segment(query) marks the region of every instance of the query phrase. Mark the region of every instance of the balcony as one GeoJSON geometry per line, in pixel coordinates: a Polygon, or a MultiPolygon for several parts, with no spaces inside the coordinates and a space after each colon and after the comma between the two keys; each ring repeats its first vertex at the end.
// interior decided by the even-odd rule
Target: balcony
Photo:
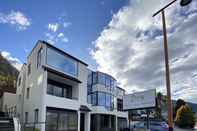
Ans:
{"type": "Polygon", "coordinates": [[[54,96],[52,95],[48,95],[47,93],[46,98],[46,106],[49,107],[60,108],[64,109],[77,110],[80,108],[80,104],[78,100],[65,98],[61,97],[54,96]]]}
{"type": "Polygon", "coordinates": [[[78,100],[79,92],[78,81],[73,80],[68,78],[69,77],[64,77],[58,74],[47,70],[47,92],[46,90],[47,95],[52,95],[50,96],[58,97],[63,99],[67,99],[78,100]]]}

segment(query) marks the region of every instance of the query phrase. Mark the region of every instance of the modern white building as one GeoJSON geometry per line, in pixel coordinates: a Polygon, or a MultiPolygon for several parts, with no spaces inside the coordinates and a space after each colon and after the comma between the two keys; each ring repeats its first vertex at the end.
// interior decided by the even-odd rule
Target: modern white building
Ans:
{"type": "Polygon", "coordinates": [[[128,113],[122,111],[123,101],[123,96],[126,92],[116,85],[116,80],[110,75],[99,72],[90,71],[87,64],[80,60],[44,41],[38,41],[36,45],[27,58],[27,63],[23,65],[18,78],[17,89],[17,111],[22,123],[39,123],[35,125],[41,131],[118,131],[127,125],[128,113]]]}

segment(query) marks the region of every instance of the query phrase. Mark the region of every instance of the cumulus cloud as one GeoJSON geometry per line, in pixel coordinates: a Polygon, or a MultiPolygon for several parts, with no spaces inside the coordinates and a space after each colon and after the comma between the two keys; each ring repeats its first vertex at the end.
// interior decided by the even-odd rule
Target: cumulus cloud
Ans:
{"type": "Polygon", "coordinates": [[[22,66],[22,62],[17,58],[12,56],[10,52],[4,51],[3,52],[2,50],[1,55],[9,61],[16,69],[20,70],[22,66]]]}
{"type": "Polygon", "coordinates": [[[57,19],[53,19],[56,20],[52,23],[49,23],[47,26],[47,32],[46,30],[45,35],[46,41],[47,41],[52,44],[61,43],[66,43],[70,40],[65,36],[65,31],[66,31],[68,27],[72,25],[72,23],[68,21],[65,21],[66,17],[65,15],[63,15],[59,16],[57,19]]]}
{"type": "Polygon", "coordinates": [[[59,33],[55,32],[57,33],[53,32],[46,32],[45,35],[47,41],[52,44],[53,44],[61,42],[66,43],[70,40],[64,35],[65,34],[61,32],[59,33]]]}
{"type": "Polygon", "coordinates": [[[72,23],[70,22],[63,22],[63,27],[66,28],[70,26],[71,26],[72,23]]]}
{"type": "Polygon", "coordinates": [[[20,31],[20,30],[24,30],[31,25],[30,19],[25,16],[22,12],[18,11],[11,11],[11,12],[7,14],[3,13],[0,12],[0,23],[3,24],[7,24],[12,25],[16,27],[16,29],[20,31]]]}
{"type": "Polygon", "coordinates": [[[59,26],[59,24],[57,23],[51,23],[49,24],[48,25],[48,29],[54,32],[56,32],[58,30],[59,26]]]}
{"type": "MultiPolygon", "coordinates": [[[[161,7],[171,1],[169,0],[151,0],[147,1],[143,0],[138,0],[136,1],[130,1],[130,4],[120,9],[118,13],[113,15],[113,17],[106,28],[102,31],[99,37],[93,42],[96,48],[91,51],[92,57],[97,61],[99,70],[114,75],[120,83],[123,88],[127,90],[128,93],[138,91],[155,88],[159,91],[166,92],[165,83],[165,70],[164,63],[163,42],[161,16],[159,16],[152,18],[153,13],[161,7]]],[[[197,92],[196,79],[195,74],[197,74],[197,64],[196,60],[197,56],[197,39],[196,35],[197,25],[197,1],[193,1],[188,7],[181,8],[178,3],[175,4],[166,10],[166,15],[168,36],[170,64],[171,78],[171,84],[173,96],[176,99],[180,97],[193,102],[197,102],[196,93],[197,92]],[[186,90],[188,90],[186,94],[186,90]]]]}

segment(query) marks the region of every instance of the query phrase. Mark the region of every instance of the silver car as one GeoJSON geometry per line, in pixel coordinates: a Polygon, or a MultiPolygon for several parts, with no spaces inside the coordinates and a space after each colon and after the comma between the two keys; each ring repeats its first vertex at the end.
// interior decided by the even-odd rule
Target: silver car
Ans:
{"type": "MultiPolygon", "coordinates": [[[[168,131],[168,126],[166,122],[151,121],[150,123],[150,127],[149,125],[150,128],[150,131],[168,131]]],[[[143,130],[144,128],[144,131],[147,127],[147,123],[145,122],[138,122],[140,123],[135,123],[137,124],[133,125],[133,129],[136,130],[143,130]]]]}

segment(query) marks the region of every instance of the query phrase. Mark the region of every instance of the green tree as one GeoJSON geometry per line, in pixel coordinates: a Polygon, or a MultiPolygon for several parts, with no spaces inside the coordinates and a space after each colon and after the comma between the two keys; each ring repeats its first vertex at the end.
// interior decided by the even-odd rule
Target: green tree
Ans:
{"type": "Polygon", "coordinates": [[[186,104],[184,105],[183,105],[177,110],[176,119],[175,118],[176,125],[180,127],[181,128],[194,128],[196,122],[195,117],[195,115],[192,111],[190,107],[186,104]]]}
{"type": "Polygon", "coordinates": [[[157,105],[155,110],[156,114],[155,113],[156,117],[156,118],[161,119],[162,119],[162,113],[161,115],[162,109],[161,111],[162,105],[162,96],[163,96],[161,92],[158,92],[157,95],[157,105]]]}
{"type": "Polygon", "coordinates": [[[175,109],[174,107],[173,117],[176,118],[177,110],[182,106],[186,104],[184,100],[180,99],[179,98],[176,102],[175,109]]]}

